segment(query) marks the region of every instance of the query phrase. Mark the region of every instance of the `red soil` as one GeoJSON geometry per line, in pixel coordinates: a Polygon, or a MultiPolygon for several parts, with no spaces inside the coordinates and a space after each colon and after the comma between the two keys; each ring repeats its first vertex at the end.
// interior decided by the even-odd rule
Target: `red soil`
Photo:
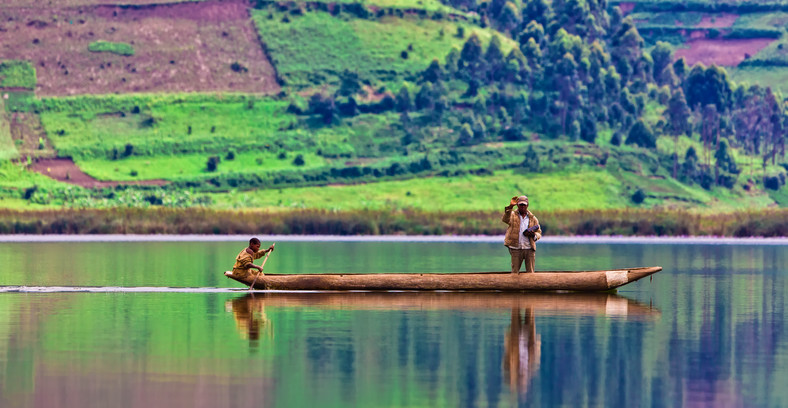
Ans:
{"type": "Polygon", "coordinates": [[[619,7],[623,15],[625,15],[629,13],[633,10],[635,6],[635,2],[621,2],[623,3],[619,3],[619,7]]]}
{"type": "Polygon", "coordinates": [[[730,39],[726,40],[718,39],[698,39],[687,42],[690,48],[678,49],[674,54],[676,59],[684,57],[688,65],[693,65],[697,63],[702,63],[708,66],[714,64],[721,66],[736,66],[744,60],[748,54],[751,57],[770,44],[774,39],[760,38],[762,39],[730,39]]]}
{"type": "Polygon", "coordinates": [[[33,170],[56,180],[89,188],[96,188],[111,187],[122,184],[127,185],[164,185],[168,182],[164,180],[145,180],[130,182],[115,182],[99,181],[83,172],[79,168],[71,159],[57,158],[55,159],[41,159],[34,163],[32,167],[33,170]]]}
{"type": "Polygon", "coordinates": [[[158,92],[244,92],[272,94],[280,91],[275,70],[265,53],[249,15],[248,2],[244,0],[211,0],[202,2],[187,2],[175,4],[128,6],[103,5],[59,8],[55,5],[40,7],[0,7],[0,60],[13,59],[30,61],[36,69],[38,80],[36,94],[40,96],[58,96],[65,95],[158,92]],[[88,45],[99,40],[127,43],[134,47],[134,56],[122,56],[104,52],[88,52],[88,45]],[[233,63],[240,63],[240,69],[233,70],[233,63]]]}

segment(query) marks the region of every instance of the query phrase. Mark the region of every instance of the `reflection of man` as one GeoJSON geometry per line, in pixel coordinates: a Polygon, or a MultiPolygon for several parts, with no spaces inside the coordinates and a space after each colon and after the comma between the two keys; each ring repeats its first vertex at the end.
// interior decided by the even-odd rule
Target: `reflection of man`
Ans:
{"type": "Polygon", "coordinates": [[[237,326],[242,338],[248,338],[251,344],[255,344],[260,337],[262,331],[265,330],[269,336],[272,335],[272,327],[265,313],[263,299],[257,299],[252,295],[246,296],[234,299],[228,302],[237,326]]]}
{"type": "Polygon", "coordinates": [[[540,363],[541,341],[535,330],[535,319],[532,308],[525,308],[525,316],[521,317],[520,308],[514,308],[512,312],[510,329],[506,336],[503,366],[505,375],[509,378],[510,387],[514,394],[525,395],[531,378],[537,371],[540,363]]]}

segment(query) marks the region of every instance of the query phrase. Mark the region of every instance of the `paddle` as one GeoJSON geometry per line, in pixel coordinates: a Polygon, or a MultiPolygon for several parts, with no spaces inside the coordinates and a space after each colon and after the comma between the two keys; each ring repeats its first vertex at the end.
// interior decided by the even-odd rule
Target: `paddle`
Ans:
{"type": "MultiPolygon", "coordinates": [[[[258,277],[263,274],[263,270],[264,266],[267,261],[269,256],[272,251],[268,251],[270,252],[267,252],[264,260],[262,264],[261,263],[261,268],[259,272],[256,274],[254,279],[249,289],[250,291],[253,290],[255,284],[258,277]]],[[[272,249],[275,245],[275,242],[271,245],[272,249]]]]}

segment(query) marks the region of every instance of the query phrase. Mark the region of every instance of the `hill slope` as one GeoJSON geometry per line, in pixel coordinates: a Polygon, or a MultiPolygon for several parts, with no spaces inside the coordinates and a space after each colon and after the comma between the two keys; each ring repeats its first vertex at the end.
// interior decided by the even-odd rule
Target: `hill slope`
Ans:
{"type": "MultiPolygon", "coordinates": [[[[702,15],[677,16],[693,24],[682,31],[667,29],[660,11],[627,7],[632,19],[602,2],[466,2],[270,3],[262,1],[142,2],[115,6],[84,0],[33,10],[30,2],[18,0],[0,6],[0,28],[9,39],[0,48],[0,58],[9,68],[0,71],[0,88],[5,100],[0,124],[1,206],[19,208],[152,206],[291,209],[310,208],[349,211],[372,208],[427,211],[498,210],[513,194],[528,193],[537,209],[694,208],[721,210],[786,207],[785,112],[781,97],[764,86],[739,86],[721,69],[682,65],[687,52],[660,43],[652,49],[645,40],[680,38],[736,25],[729,12],[703,11],[702,15]],[[28,174],[35,159],[58,157],[101,182],[79,182],[63,171],[58,182],[28,174]],[[115,186],[99,190],[80,185],[115,186]]],[[[782,40],[765,16],[751,18],[748,26],[724,35],[761,37],[768,45],[782,40]]],[[[778,55],[782,47],[767,45],[763,49],[778,55]]]]}

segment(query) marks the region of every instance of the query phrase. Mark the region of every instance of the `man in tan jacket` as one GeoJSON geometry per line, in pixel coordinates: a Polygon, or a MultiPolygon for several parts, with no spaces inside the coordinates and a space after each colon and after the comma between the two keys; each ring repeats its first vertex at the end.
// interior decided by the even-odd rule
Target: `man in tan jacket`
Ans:
{"type": "Polygon", "coordinates": [[[506,206],[502,219],[508,226],[505,236],[504,244],[509,250],[511,258],[512,273],[518,274],[524,261],[525,269],[526,273],[533,273],[535,268],[535,242],[541,238],[541,230],[538,219],[528,210],[529,201],[527,196],[523,195],[518,197],[513,197],[510,201],[510,205],[506,206]],[[517,211],[512,211],[515,206],[517,206],[517,211]]]}

